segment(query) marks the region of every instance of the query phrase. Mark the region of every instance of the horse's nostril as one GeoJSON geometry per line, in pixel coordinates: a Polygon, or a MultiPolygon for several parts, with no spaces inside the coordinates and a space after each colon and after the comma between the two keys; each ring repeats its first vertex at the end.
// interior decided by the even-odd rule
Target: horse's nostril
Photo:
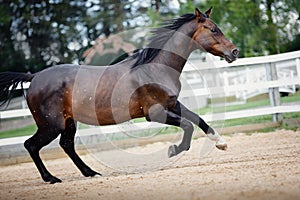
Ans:
{"type": "Polygon", "coordinates": [[[231,52],[233,56],[237,57],[239,54],[239,50],[235,48],[234,50],[233,48],[231,52]]]}

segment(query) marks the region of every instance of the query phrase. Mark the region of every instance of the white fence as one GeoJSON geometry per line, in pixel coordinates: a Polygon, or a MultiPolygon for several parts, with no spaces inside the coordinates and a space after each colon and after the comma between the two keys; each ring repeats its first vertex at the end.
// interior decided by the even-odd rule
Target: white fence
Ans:
{"type": "MultiPolygon", "coordinates": [[[[300,105],[296,106],[294,105],[282,107],[280,100],[280,92],[291,93],[296,92],[296,88],[300,85],[300,51],[294,51],[296,52],[285,53],[276,55],[259,57],[247,58],[239,59],[230,65],[224,61],[201,62],[196,60],[191,60],[187,65],[183,76],[188,81],[192,81],[192,86],[190,90],[183,90],[181,93],[181,98],[189,97],[190,95],[194,95],[202,97],[208,96],[211,97],[234,96],[238,99],[244,101],[248,98],[263,93],[269,93],[270,101],[270,107],[266,108],[259,108],[250,110],[222,113],[224,114],[214,114],[213,120],[219,120],[221,115],[225,119],[231,119],[243,117],[247,117],[272,114],[274,122],[280,120],[280,113],[293,112],[300,112],[300,105]]],[[[208,121],[211,119],[208,116],[208,121]]]]}
{"type": "MultiPolygon", "coordinates": [[[[178,99],[189,104],[191,98],[194,105],[199,105],[198,99],[205,99],[208,97],[218,97],[234,95],[238,98],[244,99],[255,94],[265,92],[269,92],[270,102],[270,107],[257,108],[249,110],[245,110],[221,113],[207,114],[201,117],[208,122],[223,120],[257,116],[262,115],[273,115],[273,120],[276,121],[280,120],[280,114],[290,112],[300,112],[300,105],[280,105],[279,91],[290,92],[295,92],[296,87],[300,85],[300,51],[285,53],[277,55],[239,59],[230,65],[224,61],[218,61],[204,62],[197,60],[189,60],[182,74],[183,89],[178,99]]],[[[15,110],[9,110],[0,112],[0,119],[5,119],[28,116],[31,115],[29,109],[19,109],[15,110]]],[[[101,130],[102,133],[107,132],[112,132],[121,127],[110,126],[106,128],[105,127],[93,128],[95,130],[101,130]]],[[[151,127],[157,128],[159,126],[150,126],[146,123],[138,123],[137,128],[142,130],[151,127]]]]}

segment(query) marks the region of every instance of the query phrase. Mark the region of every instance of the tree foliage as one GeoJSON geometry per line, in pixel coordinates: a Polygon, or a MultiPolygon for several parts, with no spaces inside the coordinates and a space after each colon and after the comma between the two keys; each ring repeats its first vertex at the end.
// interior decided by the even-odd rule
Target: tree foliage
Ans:
{"type": "Polygon", "coordinates": [[[204,1],[180,0],[104,0],[41,0],[37,1],[15,0],[0,0],[0,70],[35,72],[55,64],[63,63],[80,62],[83,52],[91,46],[98,36],[106,36],[136,27],[151,26],[158,26],[162,20],[171,18],[181,14],[193,12],[196,6],[204,11],[212,5],[213,9],[212,19],[225,31],[225,35],[235,43],[241,51],[241,57],[271,54],[300,49],[299,41],[300,19],[299,15],[300,7],[298,0],[208,0],[204,1]]]}
{"type": "Polygon", "coordinates": [[[1,21],[0,25],[1,29],[0,42],[0,46],[2,50],[0,56],[2,61],[1,66],[1,70],[26,71],[38,71],[46,66],[50,66],[57,63],[66,62],[70,62],[77,57],[77,49],[71,50],[68,46],[73,40],[80,44],[83,39],[76,24],[83,23],[82,16],[85,16],[86,10],[84,1],[71,1],[67,3],[63,1],[29,1],[15,0],[13,1],[5,1],[0,4],[0,9],[1,21]]]}
{"type": "Polygon", "coordinates": [[[297,48],[294,46],[296,38],[299,37],[300,32],[299,3],[295,0],[221,0],[211,0],[206,2],[205,6],[213,5],[214,8],[212,16],[215,22],[225,30],[225,35],[231,39],[239,48],[241,50],[240,57],[256,56],[270,54],[274,54],[287,51],[300,49],[299,44],[297,48]]]}

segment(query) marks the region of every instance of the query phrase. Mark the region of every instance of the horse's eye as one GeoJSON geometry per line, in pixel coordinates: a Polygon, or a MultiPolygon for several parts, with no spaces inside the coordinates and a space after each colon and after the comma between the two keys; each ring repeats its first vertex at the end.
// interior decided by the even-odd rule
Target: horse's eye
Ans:
{"type": "Polygon", "coordinates": [[[213,33],[217,33],[217,30],[215,29],[211,29],[212,34],[213,33]]]}
{"type": "Polygon", "coordinates": [[[211,28],[205,25],[204,24],[204,28],[209,29],[212,33],[216,34],[217,33],[217,29],[215,28],[211,28]]]}

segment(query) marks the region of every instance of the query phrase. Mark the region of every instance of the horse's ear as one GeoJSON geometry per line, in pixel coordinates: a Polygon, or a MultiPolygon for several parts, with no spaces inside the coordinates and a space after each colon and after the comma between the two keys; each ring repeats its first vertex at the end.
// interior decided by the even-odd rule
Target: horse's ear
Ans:
{"type": "Polygon", "coordinates": [[[212,11],[212,7],[213,9],[212,5],[205,13],[207,16],[209,18],[212,11]]]}
{"type": "Polygon", "coordinates": [[[198,17],[202,17],[203,15],[201,11],[197,8],[195,8],[195,15],[198,17]]]}
{"type": "Polygon", "coordinates": [[[195,14],[198,19],[199,17],[199,23],[201,21],[205,21],[205,17],[203,13],[197,8],[195,8],[195,14]]]}

